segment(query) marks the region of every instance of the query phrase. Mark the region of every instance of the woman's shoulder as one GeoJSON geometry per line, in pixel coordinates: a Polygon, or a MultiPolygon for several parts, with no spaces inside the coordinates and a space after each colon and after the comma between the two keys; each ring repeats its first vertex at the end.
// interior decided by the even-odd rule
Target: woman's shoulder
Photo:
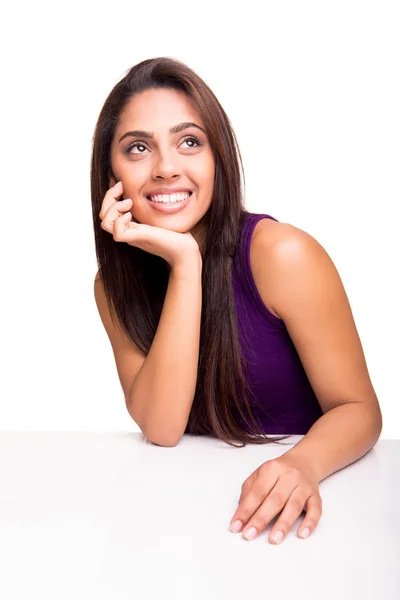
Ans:
{"type": "Polygon", "coordinates": [[[289,223],[281,222],[268,218],[262,218],[257,223],[254,229],[252,240],[252,244],[264,251],[277,245],[282,246],[289,245],[290,243],[312,240],[319,245],[317,240],[307,232],[289,223]]]}
{"type": "Polygon", "coordinates": [[[270,244],[275,242],[279,239],[284,238],[287,234],[288,228],[292,227],[291,225],[277,221],[267,217],[266,217],[259,220],[256,224],[253,232],[251,244],[256,244],[261,243],[264,248],[266,244],[270,244]]]}
{"type": "Polygon", "coordinates": [[[290,243],[290,241],[303,236],[309,235],[302,230],[288,223],[281,222],[268,218],[262,218],[256,223],[251,240],[251,246],[255,260],[259,259],[265,263],[266,253],[270,252],[278,246],[284,246],[290,243]]]}
{"type": "Polygon", "coordinates": [[[310,237],[306,232],[288,223],[278,222],[268,218],[264,218],[257,222],[252,238],[250,248],[250,261],[253,278],[259,293],[267,309],[277,317],[281,319],[274,295],[274,290],[280,287],[280,273],[281,265],[279,257],[285,248],[289,251],[296,241],[310,237]]]}

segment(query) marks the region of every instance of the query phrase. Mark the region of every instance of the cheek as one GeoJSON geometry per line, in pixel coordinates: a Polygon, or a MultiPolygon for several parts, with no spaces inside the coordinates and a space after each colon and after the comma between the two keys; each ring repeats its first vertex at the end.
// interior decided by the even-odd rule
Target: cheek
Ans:
{"type": "Polygon", "coordinates": [[[215,163],[213,157],[210,157],[207,163],[206,171],[208,174],[208,178],[210,183],[211,181],[211,186],[214,182],[215,172],[215,163]]]}
{"type": "Polygon", "coordinates": [[[213,186],[215,174],[215,168],[214,161],[210,158],[206,158],[201,161],[191,170],[190,174],[194,181],[200,185],[207,186],[213,186]]]}

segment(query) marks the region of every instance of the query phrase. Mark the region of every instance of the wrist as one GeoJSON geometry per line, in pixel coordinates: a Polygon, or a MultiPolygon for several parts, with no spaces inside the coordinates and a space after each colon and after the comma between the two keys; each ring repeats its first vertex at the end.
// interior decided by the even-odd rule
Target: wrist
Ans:
{"type": "Polygon", "coordinates": [[[185,254],[181,259],[170,266],[170,274],[172,275],[186,278],[187,277],[198,276],[202,271],[202,258],[200,252],[194,251],[193,254],[185,254]]]}

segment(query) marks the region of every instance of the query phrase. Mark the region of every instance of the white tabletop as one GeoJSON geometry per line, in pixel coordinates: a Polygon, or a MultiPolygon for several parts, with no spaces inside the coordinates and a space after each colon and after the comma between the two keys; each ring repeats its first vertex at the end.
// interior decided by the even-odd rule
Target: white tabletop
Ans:
{"type": "Polygon", "coordinates": [[[9,600],[31,598],[67,600],[134,599],[214,600],[257,598],[274,598],[393,600],[400,598],[400,490],[399,482],[400,440],[381,440],[361,459],[319,483],[324,512],[316,529],[307,540],[298,539],[296,532],[305,512],[279,546],[268,543],[268,535],[279,514],[256,540],[249,542],[229,531],[229,523],[237,507],[242,483],[259,465],[284,453],[304,436],[293,436],[285,441],[291,445],[248,445],[244,448],[235,448],[211,438],[185,435],[176,447],[162,447],[146,442],[140,433],[42,432],[0,432],[0,597],[9,600]]]}

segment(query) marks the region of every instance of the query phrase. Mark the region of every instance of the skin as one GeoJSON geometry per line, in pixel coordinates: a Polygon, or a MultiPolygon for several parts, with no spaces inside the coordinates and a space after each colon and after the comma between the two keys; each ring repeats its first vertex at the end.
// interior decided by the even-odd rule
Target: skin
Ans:
{"type": "MultiPolygon", "coordinates": [[[[322,505],[318,484],[321,480],[355,461],[376,443],[382,427],[382,419],[377,398],[370,379],[349,303],[336,269],[326,252],[312,236],[287,224],[270,224],[267,219],[262,221],[252,259],[260,294],[265,300],[267,292],[277,310],[275,314],[284,321],[310,382],[318,393],[318,400],[324,413],[297,444],[282,456],[262,464],[244,481],[238,507],[231,520],[242,522],[243,537],[254,526],[258,536],[279,515],[270,533],[270,542],[275,543],[274,536],[281,529],[284,539],[302,512],[307,512],[298,529],[298,537],[306,527],[313,533],[321,517],[322,505]]],[[[204,126],[185,95],[175,91],[151,90],[133,99],[122,119],[113,142],[112,167],[117,179],[123,181],[125,196],[133,199],[132,214],[137,221],[181,232],[191,232],[197,242],[199,233],[195,226],[207,211],[211,203],[214,177],[214,163],[211,150],[207,144],[198,149],[182,149],[181,143],[192,129],[170,137],[167,128],[188,119],[204,126]],[[195,189],[197,195],[184,212],[169,216],[154,212],[144,198],[151,189],[163,185],[178,185],[195,189]],[[116,141],[126,130],[135,128],[155,131],[155,139],[143,141],[149,152],[139,156],[125,157],[116,141]]],[[[193,134],[206,140],[204,134],[193,128],[193,134]]]]}
{"type": "Polygon", "coordinates": [[[140,223],[156,226],[182,233],[190,232],[202,250],[205,233],[203,226],[198,224],[211,205],[214,185],[215,162],[207,134],[193,126],[171,135],[168,130],[173,126],[183,122],[194,122],[205,130],[204,123],[192,102],[182,91],[164,89],[151,89],[137,95],[131,99],[120,116],[120,120],[113,139],[111,149],[111,159],[110,188],[116,181],[122,181],[124,191],[121,199],[132,198],[131,212],[134,219],[140,223]],[[157,187],[186,187],[194,191],[188,206],[178,213],[171,215],[154,210],[146,199],[147,195],[157,187]],[[122,135],[131,130],[142,130],[154,132],[154,139],[129,136],[119,142],[122,135]],[[139,142],[135,147],[131,147],[128,154],[124,152],[133,142],[139,142]],[[199,146],[195,140],[189,139],[192,134],[203,144],[199,146]]]}

